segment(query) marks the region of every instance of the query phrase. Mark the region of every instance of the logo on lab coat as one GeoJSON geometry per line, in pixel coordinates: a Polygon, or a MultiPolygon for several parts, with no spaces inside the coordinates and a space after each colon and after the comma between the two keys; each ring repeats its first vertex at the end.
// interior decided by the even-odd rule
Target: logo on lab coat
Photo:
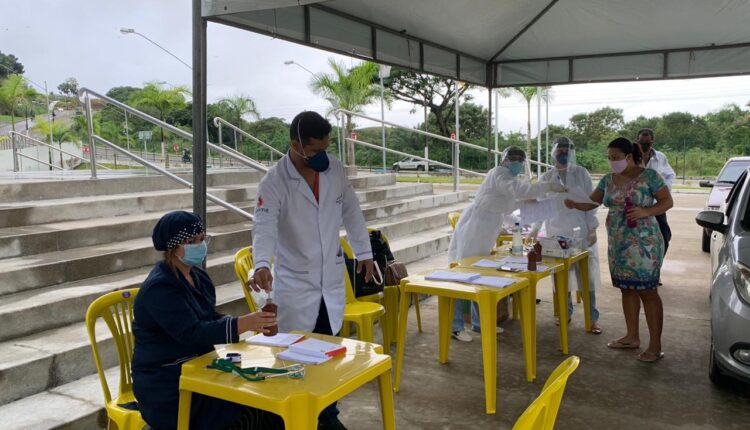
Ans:
{"type": "Polygon", "coordinates": [[[263,203],[262,195],[258,197],[258,202],[257,206],[258,208],[262,207],[263,203]]]}

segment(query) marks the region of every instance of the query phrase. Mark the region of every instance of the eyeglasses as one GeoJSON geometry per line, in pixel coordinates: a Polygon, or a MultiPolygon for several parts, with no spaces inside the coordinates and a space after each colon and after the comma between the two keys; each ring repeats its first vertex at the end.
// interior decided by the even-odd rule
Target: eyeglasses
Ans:
{"type": "Polygon", "coordinates": [[[207,235],[204,235],[202,240],[197,239],[199,236],[194,237],[183,242],[182,245],[197,244],[204,242],[208,245],[209,245],[212,239],[212,237],[213,236],[205,234],[207,235]]]}

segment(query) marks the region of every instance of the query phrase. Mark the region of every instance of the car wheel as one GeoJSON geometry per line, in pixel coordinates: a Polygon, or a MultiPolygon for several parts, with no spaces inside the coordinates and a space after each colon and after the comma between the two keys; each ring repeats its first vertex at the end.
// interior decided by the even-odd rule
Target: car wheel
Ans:
{"type": "Polygon", "coordinates": [[[715,355],[715,351],[713,341],[711,341],[709,361],[709,378],[712,383],[716,386],[722,388],[726,387],[728,383],[729,377],[723,374],[716,361],[715,355]]]}
{"type": "Polygon", "coordinates": [[[400,169],[400,167],[396,165],[397,166],[393,166],[393,172],[398,173],[400,169]]]}
{"type": "Polygon", "coordinates": [[[418,165],[416,170],[419,172],[423,172],[424,170],[424,166],[420,165],[418,165]]]}
{"type": "Polygon", "coordinates": [[[702,251],[705,252],[710,252],[711,233],[709,232],[705,229],[703,229],[702,234],[702,251]]]}

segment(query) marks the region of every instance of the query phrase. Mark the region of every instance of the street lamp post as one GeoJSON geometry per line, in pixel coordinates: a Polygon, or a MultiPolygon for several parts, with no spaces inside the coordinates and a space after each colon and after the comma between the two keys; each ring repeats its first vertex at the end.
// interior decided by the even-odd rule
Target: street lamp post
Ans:
{"type": "Polygon", "coordinates": [[[390,75],[391,66],[380,65],[379,72],[380,85],[381,101],[381,141],[383,149],[382,153],[382,157],[383,171],[385,173],[387,168],[386,163],[386,146],[385,133],[384,110],[384,79],[390,75]]]}
{"type": "Polygon", "coordinates": [[[191,70],[193,70],[191,66],[174,54],[156,42],[149,38],[143,34],[138,32],[132,28],[121,28],[120,31],[123,34],[134,34],[140,36],[156,46],[180,62],[191,70]]]}
{"type": "Polygon", "coordinates": [[[295,65],[301,68],[310,74],[314,77],[315,77],[315,74],[311,71],[302,65],[292,60],[283,61],[285,65],[295,65]]]}

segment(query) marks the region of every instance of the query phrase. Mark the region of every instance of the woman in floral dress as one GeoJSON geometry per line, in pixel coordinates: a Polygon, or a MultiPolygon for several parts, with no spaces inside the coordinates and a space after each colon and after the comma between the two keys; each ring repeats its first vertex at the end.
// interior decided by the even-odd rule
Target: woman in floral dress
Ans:
{"type": "MultiPolygon", "coordinates": [[[[636,349],[640,348],[639,329],[639,314],[642,301],[650,336],[648,347],[637,358],[644,362],[655,362],[664,356],[661,347],[661,335],[663,323],[663,311],[662,302],[657,290],[664,253],[664,243],[654,216],[668,211],[673,204],[669,190],[657,171],[641,167],[642,155],[638,146],[624,138],[617,138],[608,144],[608,158],[613,172],[604,176],[590,197],[593,202],[606,205],[609,209],[606,221],[608,237],[608,258],[612,284],[621,290],[623,310],[627,329],[626,336],[608,343],[608,347],[615,349],[636,349]]],[[[567,208],[585,211],[594,209],[598,205],[565,200],[567,208]]]]}

